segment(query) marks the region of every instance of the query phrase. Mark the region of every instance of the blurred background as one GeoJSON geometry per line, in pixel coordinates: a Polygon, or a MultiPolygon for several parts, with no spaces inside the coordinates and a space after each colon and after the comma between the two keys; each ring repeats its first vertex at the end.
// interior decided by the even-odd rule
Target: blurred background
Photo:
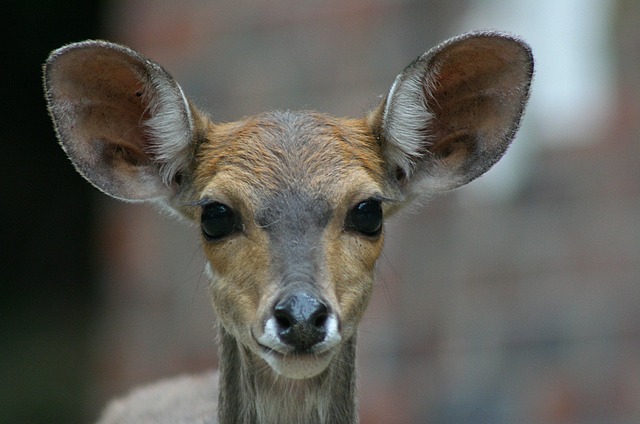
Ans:
{"type": "Polygon", "coordinates": [[[214,324],[196,232],[147,207],[128,205],[107,199],[77,176],[55,140],[42,96],[40,68],[49,51],[69,42],[98,37],[127,44],[164,65],[179,80],[188,96],[220,122],[271,109],[315,109],[335,115],[361,116],[378,103],[400,71],[418,55],[444,39],[472,29],[496,29],[520,35],[532,45],[537,62],[531,102],[516,142],[497,168],[478,181],[388,224],[386,250],[378,265],[379,283],[359,335],[359,380],[362,424],[563,423],[640,423],[640,2],[633,0],[454,0],[349,0],[253,2],[249,1],[161,0],[10,0],[3,2],[1,84],[3,94],[0,211],[0,423],[77,423],[94,421],[107,400],[137,385],[172,375],[202,371],[217,365],[214,324]]]}

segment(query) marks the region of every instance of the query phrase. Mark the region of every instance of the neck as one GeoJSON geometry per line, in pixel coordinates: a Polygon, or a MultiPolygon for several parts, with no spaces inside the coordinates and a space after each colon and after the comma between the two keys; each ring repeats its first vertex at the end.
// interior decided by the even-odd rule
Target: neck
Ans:
{"type": "Polygon", "coordinates": [[[220,325],[219,333],[220,361],[219,404],[218,408],[219,424],[357,424],[355,377],[355,337],[345,342],[327,370],[315,377],[302,380],[292,380],[277,375],[263,360],[247,350],[220,325]]]}

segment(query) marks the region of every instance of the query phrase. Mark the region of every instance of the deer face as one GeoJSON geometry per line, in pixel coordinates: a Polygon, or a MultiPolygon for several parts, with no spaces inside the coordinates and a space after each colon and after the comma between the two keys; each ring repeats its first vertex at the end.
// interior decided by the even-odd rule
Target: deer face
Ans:
{"type": "Polygon", "coordinates": [[[199,154],[195,181],[198,209],[191,212],[200,222],[203,246],[213,275],[212,296],[220,321],[243,345],[268,362],[275,371],[287,377],[302,378],[317,374],[325,368],[341,342],[352,337],[368,302],[372,290],[374,264],[381,251],[384,212],[391,198],[385,179],[380,145],[362,121],[339,120],[315,113],[276,112],[228,125],[212,126],[199,154]]]}

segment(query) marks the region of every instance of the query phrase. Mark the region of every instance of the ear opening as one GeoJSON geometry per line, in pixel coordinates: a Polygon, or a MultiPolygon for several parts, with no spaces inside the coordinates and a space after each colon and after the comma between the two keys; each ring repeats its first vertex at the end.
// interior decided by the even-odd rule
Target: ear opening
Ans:
{"type": "Polygon", "coordinates": [[[53,52],[44,66],[44,86],[49,110],[61,145],[80,173],[99,189],[116,198],[133,201],[156,200],[168,198],[177,190],[176,177],[187,168],[191,159],[194,129],[192,112],[181,88],[163,68],[126,47],[102,41],[88,41],[65,46],[53,52]]]}
{"type": "Polygon", "coordinates": [[[529,47],[519,39],[501,33],[478,32],[463,35],[445,42],[416,59],[396,79],[386,99],[370,120],[384,142],[386,159],[391,172],[404,192],[421,195],[448,190],[461,186],[483,174],[503,155],[516,132],[528,97],[533,71],[533,58],[529,47]]]}

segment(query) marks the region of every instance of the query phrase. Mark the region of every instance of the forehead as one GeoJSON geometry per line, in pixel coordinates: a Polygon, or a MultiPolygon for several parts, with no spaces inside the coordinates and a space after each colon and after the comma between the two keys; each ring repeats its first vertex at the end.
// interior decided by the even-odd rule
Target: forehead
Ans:
{"type": "Polygon", "coordinates": [[[359,196],[358,192],[381,191],[384,175],[379,143],[372,135],[363,121],[339,119],[312,112],[272,112],[229,124],[212,125],[200,150],[196,180],[202,192],[223,190],[225,195],[239,195],[249,197],[261,207],[270,207],[265,202],[286,203],[288,198],[297,202],[320,201],[331,203],[331,199],[350,195],[359,196]]]}

